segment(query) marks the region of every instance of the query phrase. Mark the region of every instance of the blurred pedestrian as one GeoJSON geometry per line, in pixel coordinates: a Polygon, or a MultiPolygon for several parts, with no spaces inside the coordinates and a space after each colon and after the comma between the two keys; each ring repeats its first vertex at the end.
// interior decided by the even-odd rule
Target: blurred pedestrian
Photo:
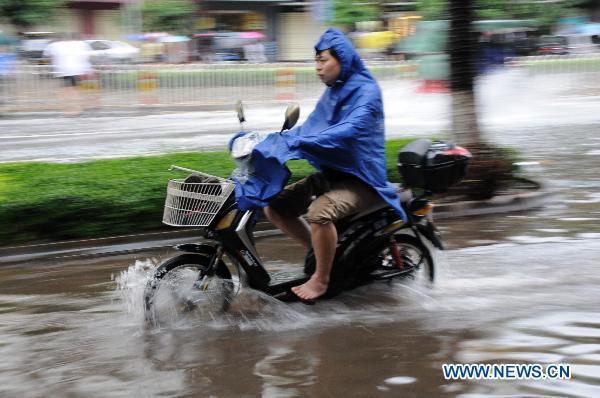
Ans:
{"type": "Polygon", "coordinates": [[[9,45],[7,44],[0,43],[0,106],[4,106],[8,97],[8,87],[10,83],[11,78],[14,72],[17,59],[16,53],[12,51],[9,45]]]}
{"type": "Polygon", "coordinates": [[[84,109],[84,105],[82,101],[82,96],[79,87],[82,78],[92,71],[90,60],[90,50],[88,46],[84,41],[74,39],[56,41],[47,46],[44,51],[44,56],[50,58],[53,68],[54,75],[60,80],[63,87],[62,92],[62,101],[65,114],[70,115],[80,115],[84,109]]]}
{"type": "Polygon", "coordinates": [[[244,52],[244,57],[248,62],[253,63],[265,63],[267,60],[265,53],[265,48],[263,44],[259,41],[254,41],[243,46],[244,52]]]}

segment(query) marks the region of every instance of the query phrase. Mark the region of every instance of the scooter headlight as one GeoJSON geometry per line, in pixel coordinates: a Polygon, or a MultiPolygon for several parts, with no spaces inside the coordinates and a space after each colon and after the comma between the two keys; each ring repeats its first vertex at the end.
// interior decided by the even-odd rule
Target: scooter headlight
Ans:
{"type": "Polygon", "coordinates": [[[432,212],[434,207],[435,206],[431,203],[426,203],[424,206],[414,211],[413,214],[417,216],[426,216],[432,212]]]}
{"type": "Polygon", "coordinates": [[[240,159],[250,155],[255,146],[265,137],[261,135],[257,132],[251,132],[239,136],[234,138],[231,143],[230,149],[231,155],[234,159],[240,159]]]}
{"type": "Polygon", "coordinates": [[[217,230],[221,230],[229,228],[234,220],[236,215],[237,215],[238,211],[237,209],[233,209],[222,218],[217,224],[214,229],[217,230]]]}

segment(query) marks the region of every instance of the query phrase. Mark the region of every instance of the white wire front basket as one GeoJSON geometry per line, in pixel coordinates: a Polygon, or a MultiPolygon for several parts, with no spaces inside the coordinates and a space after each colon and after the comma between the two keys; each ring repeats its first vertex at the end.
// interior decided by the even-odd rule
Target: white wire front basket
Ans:
{"type": "Polygon", "coordinates": [[[206,227],[212,222],[234,189],[234,183],[229,180],[184,168],[175,166],[171,168],[194,173],[185,179],[172,179],[168,182],[166,199],[163,216],[163,224],[179,227],[206,227]]]}

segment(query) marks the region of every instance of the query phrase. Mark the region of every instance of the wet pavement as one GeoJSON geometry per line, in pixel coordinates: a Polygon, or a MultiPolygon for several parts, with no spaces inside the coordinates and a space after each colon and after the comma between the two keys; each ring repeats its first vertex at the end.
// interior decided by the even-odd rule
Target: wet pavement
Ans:
{"type": "MultiPolygon", "coordinates": [[[[142,303],[143,286],[158,263],[176,253],[170,248],[85,258],[39,259],[33,263],[0,267],[0,396],[40,397],[53,396],[78,397],[194,397],[340,397],[490,397],[600,397],[600,178],[600,137],[600,115],[586,115],[587,121],[579,123],[555,122],[552,127],[533,119],[530,125],[514,110],[514,122],[492,136],[489,123],[483,126],[490,138],[503,145],[515,146],[526,155],[528,174],[547,183],[557,194],[556,199],[542,209],[501,215],[438,221],[448,250],[434,253],[439,275],[432,289],[400,282],[371,284],[314,306],[290,305],[269,301],[256,312],[251,300],[237,313],[206,320],[189,317],[160,328],[144,327],[142,303]],[[442,370],[443,363],[524,364],[571,364],[571,380],[444,380],[442,370]]],[[[300,265],[303,252],[284,236],[272,236],[259,239],[259,250],[271,269],[291,269],[300,265]]],[[[552,101],[567,101],[568,92],[552,101]]]]}

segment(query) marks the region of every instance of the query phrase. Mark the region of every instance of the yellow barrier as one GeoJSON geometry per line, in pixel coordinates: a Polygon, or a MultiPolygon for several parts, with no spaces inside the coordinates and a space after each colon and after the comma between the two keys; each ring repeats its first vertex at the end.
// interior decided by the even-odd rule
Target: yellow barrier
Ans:
{"type": "Polygon", "coordinates": [[[294,69],[289,69],[280,69],[276,70],[275,76],[276,98],[278,100],[294,100],[296,93],[296,77],[294,69]]]}

